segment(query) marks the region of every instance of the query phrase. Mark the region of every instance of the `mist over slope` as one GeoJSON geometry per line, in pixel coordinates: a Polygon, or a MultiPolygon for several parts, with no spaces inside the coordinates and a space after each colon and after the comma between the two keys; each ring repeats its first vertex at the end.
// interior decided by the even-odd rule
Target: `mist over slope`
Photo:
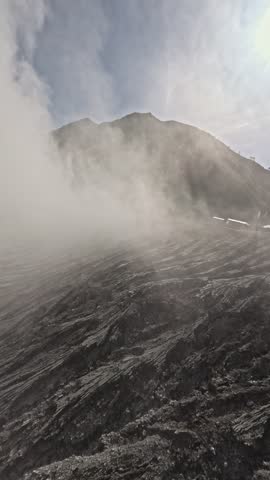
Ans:
{"type": "Polygon", "coordinates": [[[209,134],[195,127],[172,121],[161,121],[149,113],[132,113],[118,120],[97,124],[87,118],[67,125],[54,131],[53,135],[60,152],[68,179],[76,186],[103,182],[105,177],[109,176],[110,189],[115,182],[117,195],[122,195],[125,199],[138,197],[141,193],[138,186],[143,186],[148,198],[158,198],[161,205],[171,212],[189,209],[201,213],[217,213],[221,215],[241,215],[249,219],[260,210],[267,214],[270,197],[270,173],[254,161],[243,157],[209,134]]]}
{"type": "MultiPolygon", "coordinates": [[[[54,57],[53,44],[49,42],[48,56],[61,73],[61,92],[72,116],[79,112],[76,99],[69,95],[69,81],[75,85],[75,96],[83,92],[83,111],[98,112],[97,118],[110,118],[118,101],[106,73],[101,68],[107,27],[104,15],[91,16],[90,51],[81,57],[83,36],[80,31],[79,63],[72,64],[74,36],[66,43],[60,32],[70,25],[76,36],[74,13],[84,18],[76,2],[75,11],[62,5],[69,15],[61,15],[61,25],[53,18],[51,6],[62,2],[2,0],[0,21],[0,100],[4,114],[0,119],[0,480],[25,480],[262,480],[270,476],[270,322],[270,239],[250,228],[248,233],[211,221],[211,215],[228,215],[249,220],[261,210],[266,221],[270,195],[270,173],[252,161],[243,158],[212,136],[196,128],[173,121],[162,122],[150,114],[133,113],[115,121],[97,124],[86,118],[53,131],[55,116],[60,113],[57,94],[46,82],[50,68],[42,76],[34,59],[46,60],[39,49],[42,30],[55,25],[57,44],[65,46],[66,54],[54,57]],[[74,81],[71,65],[84,83],[74,81]],[[97,108],[88,108],[90,97],[97,108]],[[65,62],[65,68],[57,61],[61,57],[65,62]]],[[[203,95],[212,89],[219,90],[219,70],[210,83],[207,71],[200,76],[191,68],[201,84],[198,94],[185,99],[199,110],[217,95],[203,95]]],[[[164,64],[159,54],[160,68],[158,72],[147,62],[165,92],[164,64]]],[[[222,123],[230,111],[212,101],[222,123]]],[[[189,77],[188,84],[192,94],[198,84],[189,77]]],[[[178,81],[181,65],[172,76],[178,81]]],[[[178,104],[173,111],[180,115],[183,111],[178,104]]]]}
{"type": "Polygon", "coordinates": [[[185,232],[180,228],[162,238],[120,245],[101,255],[80,254],[74,262],[68,261],[49,272],[0,310],[1,325],[7,325],[0,332],[0,477],[6,480],[129,480],[195,480],[257,480],[269,478],[270,466],[270,431],[269,284],[270,250],[268,236],[262,236],[256,247],[252,238],[238,231],[214,228],[193,228],[185,232]]]}
{"type": "Polygon", "coordinates": [[[161,122],[149,114],[133,114],[113,122],[99,125],[86,119],[64,127],[53,133],[60,155],[53,157],[60,167],[59,178],[61,206],[55,216],[55,223],[60,219],[63,205],[67,223],[59,224],[64,235],[54,235],[59,229],[51,228],[50,236],[59,246],[54,257],[20,261],[17,251],[7,257],[8,268],[13,261],[18,280],[5,272],[0,303],[0,476],[8,480],[53,480],[156,479],[240,479],[258,480],[269,473],[269,391],[269,242],[267,236],[256,237],[251,228],[250,235],[217,226],[206,219],[212,213],[252,216],[258,209],[267,210],[269,173],[254,162],[242,158],[213,137],[193,127],[172,122],[161,122]],[[62,239],[76,230],[75,248],[66,249],[62,239]],[[186,213],[194,212],[206,214],[201,222],[188,221],[186,213]],[[156,222],[160,222],[162,234],[151,227],[156,222]]]}

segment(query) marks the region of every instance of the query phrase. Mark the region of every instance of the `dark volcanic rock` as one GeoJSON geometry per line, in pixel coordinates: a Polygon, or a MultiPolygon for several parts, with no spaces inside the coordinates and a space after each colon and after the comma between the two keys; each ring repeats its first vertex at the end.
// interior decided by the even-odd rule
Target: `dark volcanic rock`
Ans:
{"type": "Polygon", "coordinates": [[[117,249],[95,261],[87,259],[66,269],[61,276],[61,282],[56,276],[28,296],[29,302],[21,305],[24,315],[17,327],[10,305],[9,310],[10,325],[1,332],[0,347],[1,479],[10,480],[142,479],[169,480],[207,479],[254,480],[270,478],[270,371],[269,362],[270,248],[266,237],[262,237],[255,248],[252,236],[248,237],[239,231],[195,229],[187,235],[177,231],[167,239],[147,241],[117,249]]]}

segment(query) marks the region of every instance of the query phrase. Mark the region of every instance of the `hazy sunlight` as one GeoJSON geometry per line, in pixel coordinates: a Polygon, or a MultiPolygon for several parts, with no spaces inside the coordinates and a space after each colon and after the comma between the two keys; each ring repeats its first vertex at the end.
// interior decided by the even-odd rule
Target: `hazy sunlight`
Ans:
{"type": "Polygon", "coordinates": [[[260,20],[257,27],[256,34],[256,40],[255,38],[256,45],[256,49],[257,51],[264,60],[270,60],[270,8],[268,8],[263,16],[260,20]]]}

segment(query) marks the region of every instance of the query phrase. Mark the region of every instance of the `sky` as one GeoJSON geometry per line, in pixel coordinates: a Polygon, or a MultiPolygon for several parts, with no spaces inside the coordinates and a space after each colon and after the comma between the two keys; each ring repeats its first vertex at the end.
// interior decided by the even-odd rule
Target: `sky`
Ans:
{"type": "Polygon", "coordinates": [[[269,148],[270,102],[270,1],[261,0],[36,0],[33,17],[28,12],[17,25],[17,57],[30,64],[46,95],[53,126],[59,126],[83,117],[88,117],[97,122],[117,118],[133,111],[150,112],[162,120],[171,119],[197,126],[209,132],[243,155],[256,157],[257,162],[270,167],[269,148]],[[27,25],[30,35],[25,35],[27,25]]]}

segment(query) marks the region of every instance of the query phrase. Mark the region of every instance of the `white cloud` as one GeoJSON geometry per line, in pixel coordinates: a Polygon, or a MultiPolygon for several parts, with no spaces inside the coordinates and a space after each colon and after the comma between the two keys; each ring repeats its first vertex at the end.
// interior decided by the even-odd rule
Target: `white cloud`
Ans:
{"type": "MultiPolygon", "coordinates": [[[[110,238],[122,236],[120,232],[124,231],[126,236],[129,229],[136,228],[136,209],[145,212],[149,206],[149,220],[153,214],[155,198],[143,183],[133,184],[134,194],[138,202],[131,206],[118,195],[122,188],[117,176],[108,175],[90,181],[89,188],[78,195],[71,191],[70,186],[65,180],[60,167],[61,163],[51,142],[51,132],[53,124],[49,111],[48,89],[35,69],[33,59],[37,45],[37,35],[41,30],[46,17],[46,2],[30,1],[24,3],[21,10],[21,2],[4,0],[0,24],[0,99],[2,114],[0,118],[0,245],[7,234],[20,239],[36,238],[40,241],[53,244],[58,241],[61,245],[88,235],[108,234],[110,238]]],[[[75,64],[79,69],[75,76],[83,93],[88,93],[89,98],[95,96],[94,105],[98,114],[103,114],[110,102],[101,90],[109,85],[100,65],[100,53],[106,28],[100,16],[101,26],[95,27],[91,35],[93,42],[90,46],[88,59],[79,51],[75,64]]],[[[68,45],[64,45],[69,55],[68,45]]],[[[66,102],[72,100],[68,95],[66,102]]]]}

